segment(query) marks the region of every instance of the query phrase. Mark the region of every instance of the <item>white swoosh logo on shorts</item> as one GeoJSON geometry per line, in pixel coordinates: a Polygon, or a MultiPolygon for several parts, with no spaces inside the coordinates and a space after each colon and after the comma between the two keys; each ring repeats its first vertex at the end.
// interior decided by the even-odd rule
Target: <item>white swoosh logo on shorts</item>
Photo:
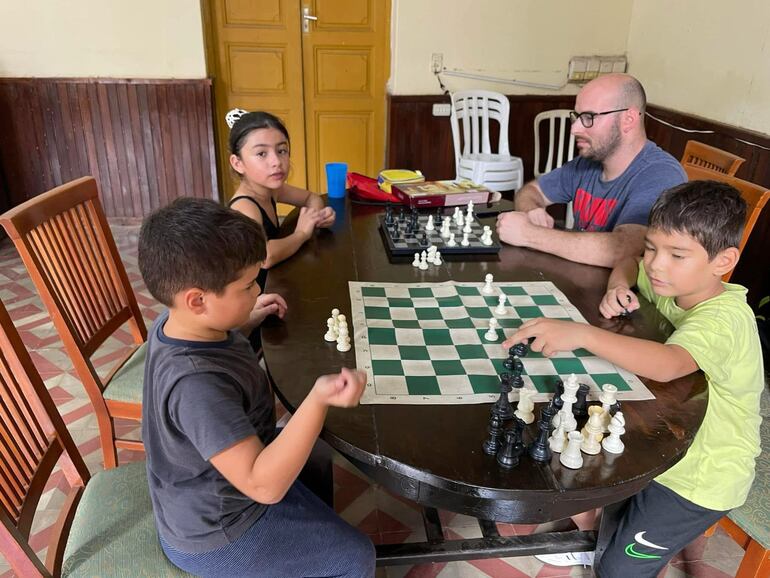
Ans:
{"type": "Polygon", "coordinates": [[[644,539],[644,535],[647,531],[643,531],[638,533],[634,536],[635,541],[650,548],[662,550],[668,550],[668,548],[662,547],[655,544],[649,541],[644,539]]]}

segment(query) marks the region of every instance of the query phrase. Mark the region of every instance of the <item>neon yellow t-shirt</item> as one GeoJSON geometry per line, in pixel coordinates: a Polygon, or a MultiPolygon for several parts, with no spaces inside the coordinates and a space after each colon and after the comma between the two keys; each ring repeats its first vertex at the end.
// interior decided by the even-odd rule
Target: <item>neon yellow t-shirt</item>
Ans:
{"type": "Polygon", "coordinates": [[[743,504],[753,481],[755,459],[760,453],[760,396],[764,383],[761,349],[754,314],[746,302],[746,289],[740,285],[724,283],[724,292],[687,310],[678,307],[673,297],[661,297],[654,294],[649,279],[640,262],[637,284],[641,294],[653,303],[676,329],[665,343],[679,345],[689,352],[706,377],[709,397],[703,422],[685,456],[670,469],[657,477],[657,481],[696,505],[717,511],[730,510],[743,504]]]}

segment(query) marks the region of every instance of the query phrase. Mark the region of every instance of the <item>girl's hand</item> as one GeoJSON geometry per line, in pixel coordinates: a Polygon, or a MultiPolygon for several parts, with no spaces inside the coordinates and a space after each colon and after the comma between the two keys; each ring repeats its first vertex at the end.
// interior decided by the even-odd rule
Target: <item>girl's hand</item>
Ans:
{"type": "Polygon", "coordinates": [[[327,206],[320,210],[320,214],[321,220],[317,223],[316,228],[326,228],[331,227],[334,223],[336,216],[336,214],[333,208],[327,206]]]}
{"type": "Polygon", "coordinates": [[[608,319],[622,315],[626,315],[640,307],[636,294],[629,288],[621,285],[608,289],[599,306],[599,310],[603,317],[608,319]]]}
{"type": "Polygon", "coordinates": [[[328,406],[339,407],[344,408],[357,406],[363,393],[366,382],[366,373],[362,371],[349,369],[342,367],[340,374],[324,375],[318,378],[315,383],[312,392],[320,402],[328,406]]]}
{"type": "Polygon", "coordinates": [[[311,237],[315,228],[317,227],[322,218],[321,214],[321,210],[307,207],[301,207],[295,231],[301,233],[307,240],[311,237]]]}

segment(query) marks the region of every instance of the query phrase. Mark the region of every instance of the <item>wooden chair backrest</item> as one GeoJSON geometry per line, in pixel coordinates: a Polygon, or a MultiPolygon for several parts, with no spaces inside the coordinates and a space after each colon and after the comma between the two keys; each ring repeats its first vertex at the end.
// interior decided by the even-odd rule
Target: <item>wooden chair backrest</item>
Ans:
{"type": "Polygon", "coordinates": [[[736,155],[723,150],[703,143],[698,141],[689,140],[686,144],[681,163],[685,168],[690,165],[729,175],[734,175],[745,160],[745,159],[736,155]]]}
{"type": "Polygon", "coordinates": [[[93,177],[85,177],[65,184],[31,199],[0,216],[0,222],[14,243],[73,360],[81,355],[86,361],[103,342],[127,321],[136,344],[146,341],[146,327],[104,214],[93,177]]]}
{"type": "Polygon", "coordinates": [[[59,576],[68,532],[78,503],[89,477],[89,472],[51,398],[4,306],[0,303],[0,517],[0,550],[18,577],[59,576]],[[56,523],[44,566],[28,542],[36,508],[56,463],[60,458],[63,473],[71,488],[56,523]]]}
{"type": "MultiPolygon", "coordinates": [[[[770,199],[770,192],[767,188],[724,173],[720,173],[699,167],[685,165],[684,168],[689,180],[714,180],[727,183],[736,188],[747,203],[747,213],[742,238],[738,250],[743,250],[758,219],[764,207],[770,199]]],[[[729,281],[732,271],[723,277],[723,281],[729,281]]]]}

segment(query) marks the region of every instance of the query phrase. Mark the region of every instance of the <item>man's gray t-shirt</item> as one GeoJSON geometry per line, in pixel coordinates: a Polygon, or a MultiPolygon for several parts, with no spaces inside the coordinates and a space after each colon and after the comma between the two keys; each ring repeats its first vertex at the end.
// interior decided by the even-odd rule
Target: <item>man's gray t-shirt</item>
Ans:
{"type": "Polygon", "coordinates": [[[601,232],[612,231],[615,227],[625,224],[647,225],[651,207],[663,191],[686,181],[686,175],[679,162],[652,142],[648,140],[643,148],[621,175],[610,181],[601,181],[603,168],[601,163],[580,157],[576,158],[559,168],[539,177],[538,184],[548,200],[554,203],[564,203],[573,202],[574,228],[578,230],[601,232]]]}
{"type": "Polygon", "coordinates": [[[169,315],[166,311],[155,323],[149,335],[143,394],[142,434],[146,452],[149,486],[158,531],[169,545],[184,552],[203,552],[223,546],[237,539],[262,515],[267,507],[242,494],[207,461],[213,456],[252,435],[257,435],[265,445],[275,436],[272,395],[265,375],[247,340],[237,332],[229,332],[227,340],[219,342],[193,342],[169,338],[162,332],[169,315]]]}

